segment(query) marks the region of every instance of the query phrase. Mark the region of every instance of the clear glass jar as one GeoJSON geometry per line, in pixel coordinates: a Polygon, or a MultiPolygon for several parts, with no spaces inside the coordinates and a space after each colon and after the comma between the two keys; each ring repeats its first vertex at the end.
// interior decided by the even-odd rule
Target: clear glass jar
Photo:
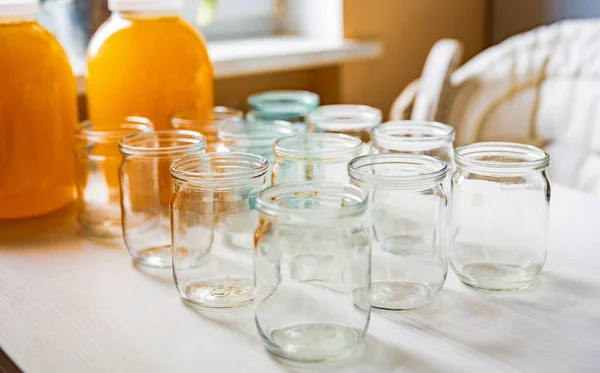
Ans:
{"type": "Polygon", "coordinates": [[[290,122],[284,121],[266,121],[259,120],[248,122],[242,121],[222,123],[219,127],[219,139],[221,144],[217,151],[234,152],[241,152],[259,155],[265,158],[269,161],[269,171],[267,175],[267,185],[271,185],[271,171],[275,158],[273,150],[273,144],[281,138],[296,135],[296,129],[290,122]]]}
{"type": "Polygon", "coordinates": [[[453,153],[454,153],[453,144],[455,137],[455,132],[453,127],[441,123],[425,121],[400,120],[382,123],[374,128],[372,132],[373,140],[370,152],[372,154],[385,153],[404,153],[428,155],[439,159],[447,163],[451,174],[454,168],[453,153]]]}
{"type": "Polygon", "coordinates": [[[213,307],[222,308],[241,306],[251,301],[254,296],[254,290],[252,272],[252,250],[254,246],[254,231],[258,223],[258,212],[254,210],[256,194],[264,188],[268,164],[265,158],[255,155],[243,153],[209,153],[202,155],[191,155],[178,160],[170,167],[175,187],[171,203],[171,208],[173,247],[173,271],[176,284],[184,303],[193,308],[213,307]]]}
{"type": "Polygon", "coordinates": [[[531,285],[540,273],[545,262],[548,227],[548,218],[551,188],[546,172],[550,159],[548,153],[536,147],[522,144],[490,142],[474,144],[457,148],[455,154],[457,169],[452,178],[451,236],[450,261],[460,280],[470,286],[487,290],[498,291],[523,289],[531,285]]]}
{"type": "Polygon", "coordinates": [[[320,107],[307,115],[306,119],[310,132],[341,133],[360,138],[366,144],[371,143],[371,130],[376,126],[380,124],[382,119],[382,114],[380,110],[375,108],[363,105],[328,105],[320,107]]]}
{"type": "Polygon", "coordinates": [[[171,267],[171,236],[169,212],[169,202],[173,188],[169,168],[173,161],[185,155],[205,152],[205,137],[195,131],[175,130],[162,131],[136,134],[122,139],[119,146],[120,151],[123,156],[119,171],[120,179],[120,191],[123,234],[125,243],[133,259],[140,264],[155,267],[171,267]]]}
{"type": "Polygon", "coordinates": [[[243,121],[243,112],[240,110],[221,106],[213,107],[212,115],[207,118],[204,112],[194,110],[179,112],[174,114],[171,119],[171,124],[173,128],[178,129],[189,130],[198,132],[205,136],[206,140],[206,152],[216,152],[220,145],[218,134],[218,127],[221,123],[233,121],[243,121]]]}
{"type": "Polygon", "coordinates": [[[447,164],[432,157],[420,155],[388,153],[358,157],[351,162],[348,168],[352,183],[369,192],[369,222],[374,238],[372,260],[372,306],[383,309],[402,310],[418,308],[432,301],[442,289],[447,275],[448,219],[448,191],[444,184],[447,173],[447,164]]]}
{"type": "Polygon", "coordinates": [[[260,213],[260,222],[255,234],[254,271],[256,290],[254,305],[256,324],[260,335],[269,351],[285,359],[300,362],[321,362],[342,359],[352,354],[362,342],[369,322],[370,312],[370,240],[364,217],[367,207],[367,193],[348,184],[310,182],[284,184],[265,189],[257,198],[257,208],[260,213]]]}
{"type": "Polygon", "coordinates": [[[128,117],[121,121],[85,121],[78,125],[75,132],[76,140],[75,144],[77,187],[77,219],[84,232],[95,236],[114,237],[122,235],[122,229],[119,184],[119,166],[121,162],[121,155],[119,151],[119,143],[123,137],[142,132],[151,131],[153,127],[149,119],[138,117],[128,117]]]}
{"type": "Polygon", "coordinates": [[[281,139],[274,144],[274,151],[276,159],[273,167],[272,180],[273,185],[289,182],[304,181],[325,181],[348,182],[347,165],[349,161],[361,154],[362,142],[359,138],[340,134],[316,133],[307,133],[281,139]]]}
{"type": "Polygon", "coordinates": [[[306,91],[300,91],[289,90],[285,91],[271,91],[254,94],[248,97],[248,103],[250,110],[247,115],[248,121],[261,120],[283,120],[293,122],[299,132],[306,132],[305,116],[312,111],[318,108],[320,103],[320,98],[317,94],[306,91]]]}

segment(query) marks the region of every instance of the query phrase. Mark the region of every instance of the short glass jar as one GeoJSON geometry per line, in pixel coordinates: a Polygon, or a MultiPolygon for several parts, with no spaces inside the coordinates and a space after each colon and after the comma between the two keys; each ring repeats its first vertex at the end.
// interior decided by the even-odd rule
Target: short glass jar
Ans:
{"type": "Polygon", "coordinates": [[[173,272],[176,285],[185,304],[193,308],[224,308],[240,306],[253,300],[254,292],[252,272],[252,250],[254,246],[254,231],[258,223],[258,212],[254,210],[256,194],[263,189],[269,164],[265,158],[255,155],[243,153],[209,153],[187,156],[174,162],[170,168],[174,183],[174,191],[171,202],[171,224],[173,244],[173,272]]]}
{"type": "Polygon", "coordinates": [[[259,155],[267,159],[269,162],[270,169],[267,175],[267,185],[271,185],[271,169],[275,159],[273,148],[274,143],[278,140],[285,137],[296,135],[296,128],[289,122],[276,120],[274,121],[266,121],[258,120],[249,122],[243,121],[238,121],[226,122],[219,125],[219,139],[221,144],[217,151],[234,152],[241,152],[259,155]]]}
{"type": "Polygon", "coordinates": [[[447,275],[448,221],[448,192],[444,182],[447,174],[447,164],[432,157],[421,155],[388,153],[358,157],[350,162],[348,168],[352,183],[367,191],[369,195],[369,204],[368,221],[374,238],[372,260],[372,307],[394,310],[405,310],[421,307],[433,300],[442,289],[447,275]]]}
{"type": "Polygon", "coordinates": [[[340,134],[318,133],[308,133],[280,139],[274,144],[274,151],[276,159],[273,167],[272,184],[303,181],[325,181],[348,182],[347,165],[349,161],[361,154],[362,142],[359,138],[340,134]]]}
{"type": "Polygon", "coordinates": [[[306,118],[310,132],[341,133],[360,138],[365,145],[371,142],[371,130],[381,123],[382,116],[381,110],[371,107],[363,105],[328,105],[322,106],[308,114],[306,118]]]}
{"type": "Polygon", "coordinates": [[[386,153],[402,153],[419,154],[431,156],[446,162],[449,166],[449,175],[454,169],[453,155],[454,151],[453,144],[455,137],[455,132],[453,127],[438,122],[403,120],[382,123],[374,128],[372,132],[373,141],[370,152],[371,154],[386,153]]]}
{"type": "Polygon", "coordinates": [[[312,111],[318,108],[320,103],[320,96],[312,92],[304,91],[287,90],[283,91],[271,91],[254,94],[248,97],[248,103],[250,110],[247,114],[248,121],[261,120],[271,121],[276,120],[285,120],[293,123],[299,132],[306,132],[305,116],[312,111]]]}
{"type": "Polygon", "coordinates": [[[169,168],[174,160],[186,155],[205,152],[205,137],[195,131],[177,130],[162,131],[142,133],[129,136],[122,139],[119,146],[120,151],[123,157],[119,172],[120,178],[120,191],[122,226],[125,244],[136,263],[154,267],[171,267],[171,235],[169,213],[169,202],[172,190],[172,183],[169,168]]]}
{"type": "Polygon", "coordinates": [[[548,218],[551,188],[546,172],[551,157],[544,150],[524,144],[491,142],[474,144],[456,148],[455,155],[457,169],[452,178],[452,192],[450,261],[461,282],[473,287],[493,291],[518,290],[530,286],[540,273],[545,262],[548,227],[548,218]]]}
{"type": "Polygon", "coordinates": [[[171,119],[171,124],[173,128],[178,129],[195,131],[200,133],[206,137],[206,152],[215,152],[220,145],[218,137],[218,127],[220,123],[235,121],[243,121],[243,112],[240,110],[221,106],[213,107],[212,115],[207,118],[205,113],[197,111],[185,111],[174,114],[171,119]]]}
{"type": "Polygon", "coordinates": [[[119,143],[123,137],[142,132],[151,131],[153,127],[148,119],[140,117],[128,117],[121,121],[85,121],[79,124],[75,132],[76,140],[75,144],[77,187],[77,219],[85,234],[102,237],[117,237],[122,235],[122,230],[119,185],[119,166],[121,162],[121,155],[119,151],[119,143]]]}
{"type": "Polygon", "coordinates": [[[284,184],[265,189],[257,198],[257,208],[260,213],[260,222],[255,234],[254,271],[256,294],[254,302],[255,318],[259,334],[269,351],[285,359],[305,363],[334,361],[350,356],[361,344],[368,326],[370,315],[370,240],[364,217],[367,207],[367,193],[349,184],[310,182],[284,184]]]}

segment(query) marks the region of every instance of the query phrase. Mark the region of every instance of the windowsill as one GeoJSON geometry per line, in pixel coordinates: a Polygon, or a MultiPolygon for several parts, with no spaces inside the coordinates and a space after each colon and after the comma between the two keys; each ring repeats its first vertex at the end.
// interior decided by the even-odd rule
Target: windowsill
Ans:
{"type": "MultiPolygon", "coordinates": [[[[268,37],[240,40],[209,42],[208,46],[217,79],[243,76],[271,72],[312,68],[335,65],[355,60],[375,58],[381,53],[382,49],[381,43],[374,41],[345,40],[341,42],[331,42],[304,37],[292,36],[273,36],[268,37]]],[[[84,66],[83,60],[81,63],[73,63],[77,76],[78,92],[82,93],[85,91],[84,66]]]]}

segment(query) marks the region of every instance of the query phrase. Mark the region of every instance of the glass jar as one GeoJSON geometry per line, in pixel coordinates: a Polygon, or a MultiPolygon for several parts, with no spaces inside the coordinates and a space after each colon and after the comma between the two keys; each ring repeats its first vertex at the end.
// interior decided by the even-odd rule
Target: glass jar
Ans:
{"type": "Polygon", "coordinates": [[[348,182],[347,165],[349,161],[361,154],[362,142],[359,138],[340,134],[316,133],[307,133],[281,139],[274,144],[274,151],[276,158],[273,168],[272,183],[277,184],[299,181],[329,181],[348,182]]]}
{"type": "Polygon", "coordinates": [[[454,152],[453,145],[455,134],[453,127],[441,123],[425,121],[401,120],[382,123],[374,128],[372,132],[373,140],[370,152],[371,154],[384,153],[406,153],[428,155],[439,159],[449,164],[450,174],[454,168],[453,153],[454,152]]]}
{"type": "Polygon", "coordinates": [[[271,185],[271,169],[276,157],[273,152],[273,144],[281,138],[292,136],[296,133],[296,129],[290,122],[282,121],[268,121],[256,120],[258,121],[246,122],[242,121],[222,123],[219,127],[219,139],[221,144],[218,151],[244,152],[259,155],[265,158],[269,161],[269,171],[267,175],[267,185],[271,185]]]}
{"type": "Polygon", "coordinates": [[[531,285],[540,273],[545,262],[548,227],[548,218],[550,198],[550,185],[546,172],[550,159],[547,152],[533,146],[511,143],[490,142],[474,144],[457,148],[455,154],[457,169],[452,178],[451,236],[450,261],[460,280],[470,286],[487,290],[498,291],[523,289],[531,285]]]}
{"type": "Polygon", "coordinates": [[[119,171],[122,225],[125,244],[136,263],[153,267],[171,267],[171,235],[169,213],[169,202],[172,190],[172,183],[169,171],[169,167],[174,160],[186,155],[205,152],[205,137],[196,132],[181,130],[168,130],[164,131],[142,133],[129,136],[121,140],[119,147],[123,157],[119,171]]]}
{"type": "Polygon", "coordinates": [[[121,162],[121,155],[119,151],[119,143],[123,137],[138,133],[152,130],[152,125],[148,119],[139,117],[128,117],[121,121],[85,121],[78,125],[75,132],[76,140],[75,144],[77,187],[77,219],[86,234],[108,237],[120,236],[122,231],[119,184],[119,166],[121,162]]]}
{"type": "Polygon", "coordinates": [[[176,284],[184,303],[193,308],[211,307],[222,308],[241,306],[253,300],[252,253],[254,245],[254,231],[258,223],[258,212],[254,210],[256,194],[264,188],[268,164],[265,158],[255,155],[243,153],[209,153],[188,156],[178,160],[170,167],[175,187],[171,203],[171,208],[173,247],[173,271],[176,284]]]}
{"type": "Polygon", "coordinates": [[[388,153],[358,157],[351,161],[348,168],[352,183],[369,192],[370,202],[368,220],[374,237],[372,260],[372,306],[383,309],[402,310],[418,308],[432,301],[442,289],[447,275],[448,217],[448,193],[444,183],[447,173],[447,164],[432,157],[420,155],[388,153]]]}
{"type": "Polygon", "coordinates": [[[306,132],[305,116],[312,111],[319,107],[320,99],[319,95],[306,91],[286,90],[288,91],[271,91],[254,94],[248,97],[248,103],[250,110],[247,115],[247,119],[250,121],[262,119],[263,120],[283,120],[293,122],[299,132],[306,132]]]}
{"type": "Polygon", "coordinates": [[[308,114],[306,118],[309,127],[309,131],[314,132],[341,133],[359,138],[367,145],[371,140],[371,129],[381,123],[382,115],[381,111],[375,108],[363,105],[328,105],[323,106],[308,114]]]}
{"type": "Polygon", "coordinates": [[[220,145],[218,135],[218,127],[221,123],[233,121],[243,121],[243,113],[241,110],[219,106],[213,108],[211,115],[207,118],[203,112],[190,110],[176,113],[171,117],[171,124],[173,128],[178,129],[189,130],[198,132],[205,136],[206,140],[206,152],[216,152],[220,145]]]}
{"type": "Polygon", "coordinates": [[[364,217],[367,207],[367,193],[350,185],[334,183],[309,182],[284,184],[265,189],[257,198],[257,208],[260,213],[260,222],[255,234],[254,273],[256,292],[254,304],[256,324],[260,335],[269,351],[285,359],[300,362],[318,362],[339,360],[351,355],[361,344],[368,326],[370,314],[370,240],[364,217]]]}

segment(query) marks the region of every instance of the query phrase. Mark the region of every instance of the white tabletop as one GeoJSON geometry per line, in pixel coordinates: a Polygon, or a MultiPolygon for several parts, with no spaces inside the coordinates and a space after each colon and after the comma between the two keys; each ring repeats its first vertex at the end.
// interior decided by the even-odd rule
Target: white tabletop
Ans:
{"type": "MultiPolygon", "coordinates": [[[[275,372],[298,370],[277,361],[265,351],[255,329],[251,308],[198,314],[181,304],[168,270],[152,274],[144,273],[134,267],[125,249],[91,241],[81,236],[70,211],[29,223],[3,223],[0,227],[0,348],[26,373],[47,372],[275,372]]],[[[363,352],[353,360],[327,370],[364,372],[600,372],[600,215],[600,198],[555,186],[552,198],[548,260],[539,282],[534,288],[520,293],[492,294],[475,291],[463,285],[450,272],[444,291],[434,303],[420,310],[400,313],[374,311],[363,352]]]]}

